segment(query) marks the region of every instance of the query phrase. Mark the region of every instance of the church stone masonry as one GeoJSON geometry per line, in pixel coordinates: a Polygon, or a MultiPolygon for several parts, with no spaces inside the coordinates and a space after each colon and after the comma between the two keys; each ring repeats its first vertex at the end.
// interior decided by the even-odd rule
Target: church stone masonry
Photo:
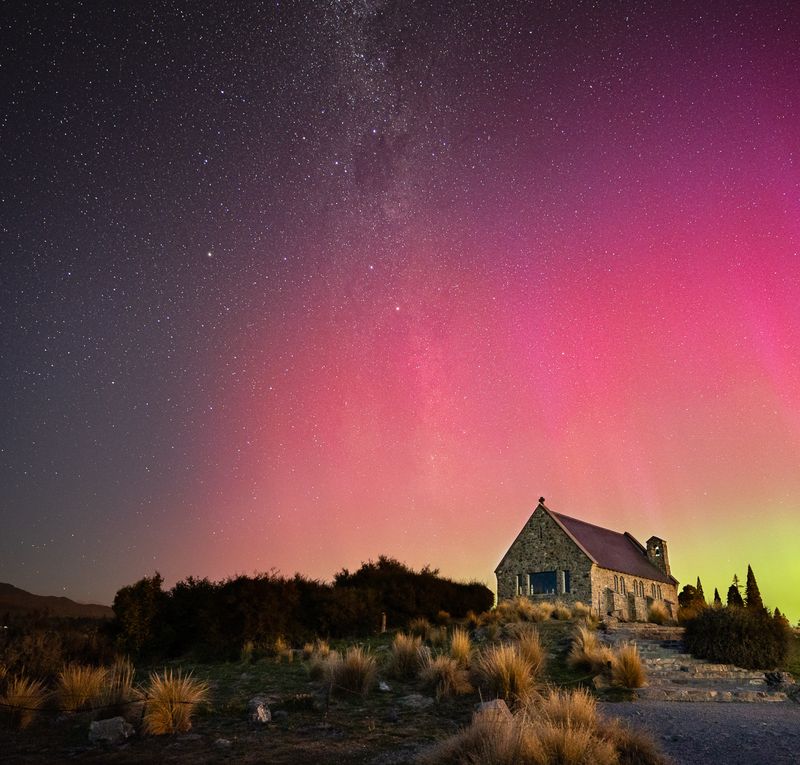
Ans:
{"type": "Polygon", "coordinates": [[[550,511],[541,497],[538,505],[496,569],[498,600],[524,595],[532,600],[559,600],[569,603],[580,601],[590,605],[592,612],[599,616],[613,615],[625,620],[646,620],[648,607],[654,602],[661,601],[673,618],[677,612],[677,580],[671,575],[666,541],[654,536],[643,546],[629,533],[619,533],[550,511]]]}

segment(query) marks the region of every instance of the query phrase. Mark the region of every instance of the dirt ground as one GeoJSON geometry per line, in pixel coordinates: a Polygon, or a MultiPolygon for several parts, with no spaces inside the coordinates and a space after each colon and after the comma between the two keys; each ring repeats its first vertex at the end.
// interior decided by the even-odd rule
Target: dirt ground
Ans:
{"type": "Polygon", "coordinates": [[[706,765],[720,763],[727,765],[797,765],[800,761],[800,704],[790,702],[772,703],[736,703],[702,702],[692,703],[635,701],[637,702],[602,703],[598,706],[606,716],[616,716],[627,720],[635,727],[649,731],[665,752],[679,765],[706,765]]]}

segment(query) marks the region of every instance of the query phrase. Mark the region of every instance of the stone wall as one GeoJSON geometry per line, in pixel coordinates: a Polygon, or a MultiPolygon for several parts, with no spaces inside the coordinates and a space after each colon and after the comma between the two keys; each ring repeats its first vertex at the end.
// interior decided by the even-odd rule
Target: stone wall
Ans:
{"type": "Polygon", "coordinates": [[[591,603],[591,561],[550,516],[546,511],[537,507],[504,558],[497,570],[498,601],[518,595],[518,575],[525,575],[537,572],[556,571],[557,590],[555,594],[533,595],[523,592],[534,600],[552,600],[557,598],[567,603],[581,601],[587,604],[591,603]],[[564,592],[564,570],[570,573],[570,593],[564,592]]]}
{"type": "Polygon", "coordinates": [[[538,506],[496,570],[497,580],[498,600],[508,599],[523,594],[534,600],[561,600],[567,603],[581,601],[590,606],[593,613],[602,617],[609,613],[626,620],[646,620],[648,607],[653,600],[651,584],[661,588],[661,598],[672,617],[677,614],[677,589],[674,585],[620,573],[595,565],[544,509],[538,506]],[[518,576],[523,575],[526,586],[529,573],[556,571],[556,592],[540,595],[531,594],[526,588],[522,593],[518,592],[518,576]],[[644,596],[638,595],[633,581],[644,583],[644,596]],[[564,572],[569,572],[570,592],[565,592],[564,572]]]}
{"type": "Polygon", "coordinates": [[[592,587],[595,597],[592,607],[594,612],[602,616],[610,613],[620,619],[638,621],[646,621],[649,605],[660,598],[652,598],[652,585],[656,585],[656,593],[660,587],[661,600],[667,608],[668,613],[674,617],[677,612],[677,591],[675,585],[625,574],[596,566],[592,567],[592,587]],[[637,594],[634,582],[641,582],[644,586],[644,597],[637,594]]]}

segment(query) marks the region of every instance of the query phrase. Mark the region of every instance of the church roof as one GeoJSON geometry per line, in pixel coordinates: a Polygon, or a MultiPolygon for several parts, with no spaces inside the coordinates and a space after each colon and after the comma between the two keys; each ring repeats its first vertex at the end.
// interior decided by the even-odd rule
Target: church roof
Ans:
{"type": "Polygon", "coordinates": [[[675,579],[666,575],[647,558],[646,549],[629,532],[622,533],[603,528],[590,523],[551,511],[544,504],[539,505],[551,516],[592,560],[601,567],[635,576],[667,583],[674,583],[675,579]]]}

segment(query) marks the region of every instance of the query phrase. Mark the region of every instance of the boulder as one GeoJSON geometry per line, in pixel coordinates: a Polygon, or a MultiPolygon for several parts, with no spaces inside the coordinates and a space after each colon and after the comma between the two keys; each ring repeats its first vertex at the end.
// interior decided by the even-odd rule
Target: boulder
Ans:
{"type": "Polygon", "coordinates": [[[272,715],[268,705],[267,700],[264,696],[254,696],[248,703],[248,718],[251,724],[258,725],[262,725],[268,723],[272,720],[272,715]]]}
{"type": "Polygon", "coordinates": [[[132,725],[125,721],[123,717],[120,716],[102,720],[92,721],[90,725],[89,736],[90,743],[95,743],[120,744],[135,733],[132,725]]]}
{"type": "Polygon", "coordinates": [[[511,718],[511,712],[504,699],[495,699],[488,701],[479,703],[476,708],[476,715],[491,715],[511,718]]]}

